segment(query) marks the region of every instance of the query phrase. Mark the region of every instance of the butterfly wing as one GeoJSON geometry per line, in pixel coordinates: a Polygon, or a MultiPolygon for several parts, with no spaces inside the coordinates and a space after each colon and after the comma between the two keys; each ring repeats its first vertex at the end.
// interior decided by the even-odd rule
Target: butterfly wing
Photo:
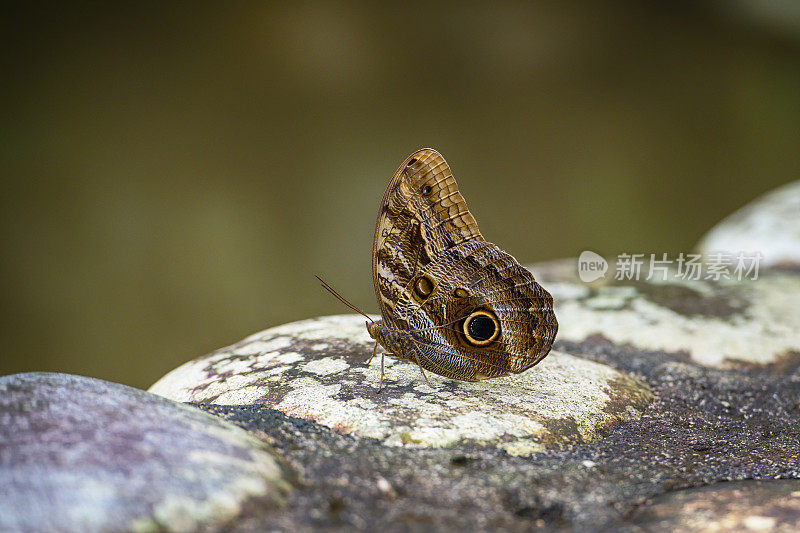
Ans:
{"type": "Polygon", "coordinates": [[[551,295],[535,281],[533,275],[512,257],[490,242],[478,242],[459,245],[448,251],[440,260],[423,270],[421,276],[435,280],[435,288],[426,299],[411,287],[407,296],[396,305],[403,315],[415,341],[418,357],[425,368],[450,377],[472,381],[523,372],[540,361],[549,353],[558,328],[551,295]],[[479,317],[488,328],[482,337],[470,328],[472,320],[479,317]]]}
{"type": "Polygon", "coordinates": [[[379,214],[373,251],[373,278],[384,321],[392,328],[409,333],[416,356],[405,355],[430,371],[452,378],[472,381],[521,372],[534,365],[547,355],[557,332],[557,323],[550,294],[537,283],[531,274],[511,256],[483,239],[446,162],[437,151],[426,149],[412,154],[397,171],[387,189],[379,214]]]}
{"type": "Polygon", "coordinates": [[[410,155],[396,171],[385,192],[378,215],[373,248],[373,280],[382,316],[388,322],[393,322],[396,304],[409,283],[424,266],[434,261],[448,249],[463,242],[475,240],[483,241],[475,220],[467,208],[465,200],[459,192],[451,171],[441,154],[432,149],[422,149],[410,155]]]}

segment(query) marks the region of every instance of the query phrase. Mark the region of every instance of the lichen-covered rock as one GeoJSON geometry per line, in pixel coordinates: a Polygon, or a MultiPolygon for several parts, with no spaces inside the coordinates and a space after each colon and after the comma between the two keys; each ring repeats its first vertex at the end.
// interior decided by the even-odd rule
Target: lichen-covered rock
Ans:
{"type": "Polygon", "coordinates": [[[556,351],[534,368],[522,374],[473,383],[454,381],[429,374],[432,387],[426,384],[417,365],[389,357],[385,361],[384,391],[377,393],[381,370],[380,353],[369,367],[363,363],[372,352],[372,341],[366,332],[363,319],[353,314],[301,321],[266,330],[236,344],[190,362],[169,373],[151,387],[150,391],[178,401],[234,405],[266,404],[291,416],[312,420],[343,432],[378,439],[388,445],[430,448],[464,444],[499,448],[517,456],[571,443],[594,441],[621,423],[639,417],[652,398],[649,389],[640,382],[610,367],[556,351]]]}
{"type": "Polygon", "coordinates": [[[206,413],[127,386],[68,374],[34,373],[0,377],[0,531],[182,531],[222,525],[237,517],[249,504],[265,510],[283,502],[288,488],[283,471],[269,447],[238,427],[206,413]]]}
{"type": "MultiPolygon", "coordinates": [[[[573,348],[598,362],[640,375],[655,392],[655,398],[642,417],[619,426],[598,441],[546,451],[529,456],[512,456],[501,450],[471,446],[425,449],[383,445],[372,439],[357,438],[259,405],[237,406],[199,404],[201,408],[244,427],[268,440],[302,476],[303,483],[294,490],[282,511],[266,518],[240,521],[234,531],[296,530],[378,531],[559,531],[602,532],[675,531],[675,528],[636,527],[630,516],[660,502],[660,494],[732,480],[800,479],[800,365],[778,370],[751,365],[733,369],[715,369],[677,360],[664,352],[643,352],[594,339],[573,348]]],[[[745,492],[739,503],[743,515],[750,503],[745,492]]],[[[754,499],[753,515],[768,512],[754,499]]],[[[794,511],[790,507],[785,518],[790,524],[794,511]]]]}
{"type": "Polygon", "coordinates": [[[800,480],[779,480],[771,481],[747,480],[715,484],[704,487],[673,492],[658,497],[633,515],[632,523],[646,531],[746,531],[795,532],[800,530],[800,480]]]}
{"type": "Polygon", "coordinates": [[[767,267],[778,265],[800,265],[800,181],[796,181],[769,192],[729,216],[708,232],[698,244],[698,251],[706,255],[722,252],[735,255],[740,252],[758,252],[763,255],[762,266],[767,267]]]}
{"type": "Polygon", "coordinates": [[[800,272],[784,269],[761,270],[757,279],[685,280],[670,272],[665,282],[656,277],[651,281],[644,281],[646,271],[638,280],[617,280],[612,271],[603,279],[590,283],[579,281],[576,260],[561,260],[532,267],[543,284],[554,296],[554,308],[559,321],[558,341],[580,342],[598,335],[618,345],[630,345],[636,349],[662,351],[685,356],[702,365],[720,367],[739,363],[772,364],[800,355],[800,272]]]}

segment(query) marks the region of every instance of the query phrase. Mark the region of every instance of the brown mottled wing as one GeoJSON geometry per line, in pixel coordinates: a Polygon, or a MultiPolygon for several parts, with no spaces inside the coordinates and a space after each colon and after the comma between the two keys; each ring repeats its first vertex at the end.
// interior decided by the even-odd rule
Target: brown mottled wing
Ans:
{"type": "Polygon", "coordinates": [[[407,290],[408,283],[427,265],[435,261],[447,250],[463,242],[475,240],[483,241],[475,220],[467,208],[465,200],[460,194],[448,164],[438,152],[432,149],[422,149],[410,155],[396,171],[385,192],[378,215],[373,250],[373,280],[381,312],[387,323],[395,324],[395,304],[407,290]]]}
{"type": "Polygon", "coordinates": [[[401,314],[408,317],[407,324],[418,343],[418,354],[429,363],[426,368],[449,377],[472,381],[522,372],[539,362],[549,353],[558,328],[551,295],[535,281],[533,275],[512,257],[490,242],[462,243],[449,250],[435,263],[430,265],[419,274],[437,280],[434,291],[422,302],[410,291],[398,302],[397,307],[401,314]],[[463,320],[473,312],[480,309],[492,311],[500,324],[500,337],[488,347],[475,347],[466,342],[462,333],[463,320]],[[466,295],[457,298],[457,293],[466,295]]]}
{"type": "Polygon", "coordinates": [[[446,162],[438,152],[425,148],[409,156],[394,175],[386,191],[378,217],[373,252],[373,276],[382,316],[390,329],[407,334],[407,344],[413,346],[414,355],[399,352],[394,355],[413,360],[432,372],[451,378],[473,381],[521,372],[534,365],[547,355],[558,331],[551,295],[536,282],[532,274],[508,254],[483,239],[446,162]],[[477,345],[466,338],[464,323],[475,312],[488,312],[498,320],[500,332],[488,345],[477,345]]]}

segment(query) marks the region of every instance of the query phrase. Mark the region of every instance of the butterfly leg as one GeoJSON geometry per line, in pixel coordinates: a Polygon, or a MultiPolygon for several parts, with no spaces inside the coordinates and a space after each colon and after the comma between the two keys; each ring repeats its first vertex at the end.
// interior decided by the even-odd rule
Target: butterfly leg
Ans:
{"type": "Polygon", "coordinates": [[[426,382],[429,387],[433,388],[425,373],[423,368],[419,361],[419,358],[417,354],[416,349],[415,349],[411,351],[414,355],[414,356],[422,374],[422,375],[426,382]]]}
{"type": "Polygon", "coordinates": [[[371,356],[366,363],[367,366],[369,366],[371,362],[374,358],[375,357],[378,344],[378,343],[376,340],[373,349],[373,351],[371,356]]]}
{"type": "Polygon", "coordinates": [[[385,353],[382,354],[381,363],[381,375],[379,384],[379,388],[377,392],[379,394],[382,390],[382,385],[384,374],[384,365],[385,353]]]}

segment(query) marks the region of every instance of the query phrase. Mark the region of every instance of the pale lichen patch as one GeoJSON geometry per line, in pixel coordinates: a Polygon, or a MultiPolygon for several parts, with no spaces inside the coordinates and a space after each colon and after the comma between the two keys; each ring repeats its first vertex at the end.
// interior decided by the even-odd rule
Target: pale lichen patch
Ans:
{"type": "Polygon", "coordinates": [[[269,388],[264,386],[250,385],[241,388],[230,390],[219,395],[214,399],[213,403],[220,405],[247,405],[252,404],[264,396],[269,392],[269,388]]]}
{"type": "Polygon", "coordinates": [[[224,380],[212,382],[205,386],[201,392],[199,392],[195,401],[201,402],[215,399],[217,396],[234,391],[237,391],[250,386],[250,385],[258,377],[248,373],[247,374],[231,375],[226,375],[224,380]]]}
{"type": "Polygon", "coordinates": [[[249,370],[252,363],[246,358],[231,358],[220,361],[214,366],[214,370],[221,375],[227,374],[236,375],[240,375],[245,373],[249,370]]]}
{"type": "Polygon", "coordinates": [[[586,299],[586,305],[597,310],[614,310],[624,308],[637,294],[636,288],[623,286],[621,287],[608,287],[603,291],[591,297],[586,299]]]}
{"type": "Polygon", "coordinates": [[[258,355],[283,349],[292,344],[292,338],[281,336],[264,341],[260,338],[253,339],[254,341],[241,344],[231,351],[232,354],[241,355],[258,355]]]}
{"type": "Polygon", "coordinates": [[[206,365],[200,361],[191,361],[181,366],[164,376],[148,390],[152,393],[181,402],[195,401],[193,392],[186,387],[186,383],[192,383],[202,388],[214,381],[214,377],[208,375],[205,369],[206,365]]]}
{"type": "Polygon", "coordinates": [[[303,355],[293,351],[286,352],[277,354],[270,354],[269,359],[273,359],[282,365],[286,365],[287,366],[292,365],[305,359],[303,355]]]}
{"type": "Polygon", "coordinates": [[[333,357],[327,357],[310,361],[302,366],[305,371],[320,375],[327,375],[339,373],[349,368],[350,365],[346,362],[340,359],[333,357]]]}

